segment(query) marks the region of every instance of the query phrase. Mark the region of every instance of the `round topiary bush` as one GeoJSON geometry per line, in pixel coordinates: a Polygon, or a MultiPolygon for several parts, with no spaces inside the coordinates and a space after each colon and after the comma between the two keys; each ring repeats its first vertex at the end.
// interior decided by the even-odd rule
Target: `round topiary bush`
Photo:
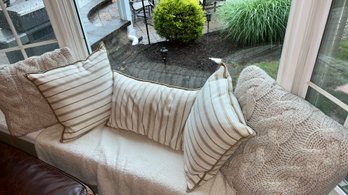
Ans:
{"type": "Polygon", "coordinates": [[[173,41],[186,44],[195,40],[202,36],[203,26],[205,22],[205,17],[204,12],[202,8],[199,4],[199,0],[161,0],[157,5],[154,11],[153,17],[154,21],[154,26],[157,32],[160,36],[164,37],[170,41],[173,41]]]}
{"type": "Polygon", "coordinates": [[[252,45],[264,43],[282,43],[284,38],[291,1],[289,0],[230,0],[218,9],[217,14],[218,20],[223,26],[222,31],[226,37],[231,39],[236,42],[245,45],[252,45]]]}

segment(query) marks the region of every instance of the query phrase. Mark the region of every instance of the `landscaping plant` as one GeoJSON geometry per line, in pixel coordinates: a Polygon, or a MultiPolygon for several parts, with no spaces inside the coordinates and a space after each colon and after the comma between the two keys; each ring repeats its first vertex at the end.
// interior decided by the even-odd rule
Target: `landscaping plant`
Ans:
{"type": "Polygon", "coordinates": [[[203,26],[205,22],[205,17],[204,12],[202,8],[199,4],[199,0],[161,0],[157,5],[154,11],[153,17],[154,21],[154,26],[157,32],[160,36],[164,37],[170,41],[173,41],[186,44],[192,42],[202,36],[203,26]]]}
{"type": "Polygon", "coordinates": [[[238,43],[245,45],[255,45],[265,43],[282,43],[284,38],[291,1],[289,0],[227,0],[225,4],[220,7],[217,12],[219,22],[223,25],[222,30],[223,34],[227,37],[238,43]]]}

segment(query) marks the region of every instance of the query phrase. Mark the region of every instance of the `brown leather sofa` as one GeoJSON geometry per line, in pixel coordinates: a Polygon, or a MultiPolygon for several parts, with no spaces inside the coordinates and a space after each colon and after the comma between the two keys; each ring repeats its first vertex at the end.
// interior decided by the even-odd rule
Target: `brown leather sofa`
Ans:
{"type": "Polygon", "coordinates": [[[47,194],[52,195],[89,195],[94,193],[90,188],[77,179],[58,169],[28,154],[9,145],[0,142],[0,195],[4,194],[8,195],[15,194],[28,194],[43,195],[47,194]]]}

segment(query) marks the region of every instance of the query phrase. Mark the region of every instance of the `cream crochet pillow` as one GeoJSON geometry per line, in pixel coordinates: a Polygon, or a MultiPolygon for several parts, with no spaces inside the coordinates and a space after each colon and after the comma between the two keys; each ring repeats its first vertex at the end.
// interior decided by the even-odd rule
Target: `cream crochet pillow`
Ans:
{"type": "Polygon", "coordinates": [[[0,69],[0,110],[4,113],[9,131],[15,136],[21,136],[50,126],[58,122],[53,112],[44,98],[37,89],[35,85],[25,78],[26,73],[43,71],[71,63],[75,60],[68,48],[62,48],[40,55],[42,56],[34,56],[22,61],[16,63],[3,66],[0,69]]]}
{"type": "Polygon", "coordinates": [[[288,92],[282,88],[262,70],[253,65],[243,70],[238,81],[235,92],[236,96],[239,101],[248,124],[256,131],[257,135],[241,145],[221,170],[230,184],[237,190],[238,194],[256,195],[265,194],[316,194],[328,194],[348,173],[348,145],[347,130],[306,101],[288,92]]]}

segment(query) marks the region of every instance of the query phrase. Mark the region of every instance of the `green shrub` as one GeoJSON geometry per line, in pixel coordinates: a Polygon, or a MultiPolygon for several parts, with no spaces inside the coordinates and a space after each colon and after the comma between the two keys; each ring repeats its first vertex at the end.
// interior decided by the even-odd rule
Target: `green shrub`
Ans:
{"type": "Polygon", "coordinates": [[[218,9],[217,14],[219,21],[223,26],[222,31],[226,37],[231,39],[236,42],[245,45],[254,45],[264,43],[282,43],[284,38],[291,1],[289,0],[230,0],[218,9]]]}
{"type": "Polygon", "coordinates": [[[205,22],[205,17],[204,12],[199,4],[199,0],[161,0],[157,5],[154,11],[153,17],[154,19],[154,26],[157,32],[160,36],[164,37],[170,41],[175,41],[181,43],[188,43],[193,41],[197,39],[202,36],[203,26],[205,22]]]}

